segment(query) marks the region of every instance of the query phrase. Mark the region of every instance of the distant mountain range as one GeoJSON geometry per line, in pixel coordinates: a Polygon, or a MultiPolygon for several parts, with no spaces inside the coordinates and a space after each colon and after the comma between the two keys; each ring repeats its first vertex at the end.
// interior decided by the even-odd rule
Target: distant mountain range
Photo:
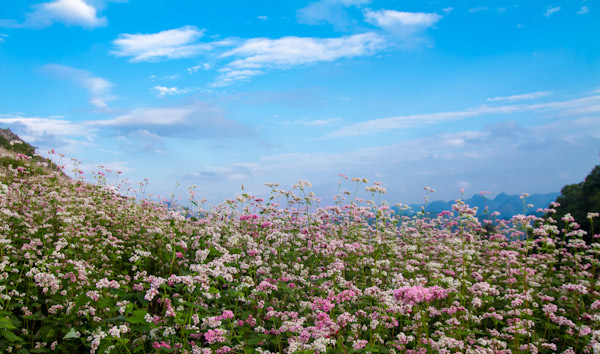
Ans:
{"type": "MultiPolygon", "coordinates": [[[[501,214],[496,219],[509,219],[515,215],[524,213],[524,204],[519,195],[509,195],[505,193],[500,193],[494,199],[487,198],[479,194],[473,195],[471,198],[462,200],[471,207],[478,207],[477,217],[486,217],[484,212],[486,205],[488,208],[487,216],[496,211],[501,214]]],[[[551,202],[556,200],[560,193],[549,193],[547,194],[535,194],[528,196],[525,200],[525,204],[531,204],[534,206],[526,208],[525,215],[535,215],[540,216],[544,214],[536,211],[540,208],[547,208],[551,202]]],[[[456,203],[455,201],[432,201],[426,205],[425,210],[429,215],[434,217],[441,212],[445,210],[452,211],[452,205],[456,203]]],[[[409,210],[403,211],[403,215],[413,215],[421,211],[422,204],[411,204],[409,210]]],[[[398,211],[397,207],[393,208],[398,211]]]]}

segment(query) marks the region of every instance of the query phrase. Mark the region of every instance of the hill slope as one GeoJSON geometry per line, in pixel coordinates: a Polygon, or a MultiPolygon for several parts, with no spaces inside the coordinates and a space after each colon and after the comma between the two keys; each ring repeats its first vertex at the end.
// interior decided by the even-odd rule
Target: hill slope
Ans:
{"type": "Polygon", "coordinates": [[[550,220],[521,216],[500,224],[492,235],[473,216],[475,211],[458,202],[456,216],[403,218],[403,222],[384,205],[354,204],[320,208],[303,181],[292,191],[274,191],[267,201],[248,195],[201,212],[203,219],[187,218],[158,204],[121,196],[98,180],[97,186],[66,177],[59,172],[41,168],[29,156],[5,150],[2,157],[13,161],[0,169],[0,352],[7,353],[304,353],[423,353],[445,352],[498,353],[565,352],[591,352],[600,345],[599,305],[597,243],[589,246],[574,236],[563,241],[550,220]]]}

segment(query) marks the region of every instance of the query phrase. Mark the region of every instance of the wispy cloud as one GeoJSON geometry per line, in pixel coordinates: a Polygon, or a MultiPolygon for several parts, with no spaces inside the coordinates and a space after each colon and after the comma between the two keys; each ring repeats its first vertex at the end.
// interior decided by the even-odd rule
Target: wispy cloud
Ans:
{"type": "Polygon", "coordinates": [[[384,46],[384,39],[375,33],[371,32],[336,38],[286,37],[278,39],[256,38],[248,40],[240,46],[224,53],[221,57],[239,57],[228,65],[233,68],[245,68],[254,69],[276,67],[287,67],[318,62],[337,60],[343,58],[371,55],[384,46]]]}
{"type": "Polygon", "coordinates": [[[176,87],[155,86],[152,89],[158,97],[163,97],[169,95],[169,96],[183,94],[189,92],[189,90],[187,89],[181,89],[177,87],[176,87]]]}
{"type": "Polygon", "coordinates": [[[264,70],[273,69],[286,69],[296,66],[321,62],[329,62],[345,58],[373,55],[379,50],[385,47],[385,40],[376,33],[370,32],[336,38],[284,37],[279,39],[257,38],[249,39],[239,46],[222,54],[220,58],[238,58],[233,60],[220,70],[221,74],[213,86],[226,86],[238,81],[245,80],[264,73],[264,70]]]}
{"type": "Polygon", "coordinates": [[[579,14],[587,14],[589,11],[589,7],[587,6],[582,6],[580,10],[576,13],[579,14]]]}
{"type": "MultiPolygon", "coordinates": [[[[556,122],[545,122],[535,126],[525,127],[511,120],[486,126],[481,129],[435,134],[392,144],[369,147],[350,147],[341,152],[293,152],[259,157],[258,161],[249,161],[210,167],[189,176],[191,181],[213,181],[231,189],[236,187],[235,175],[244,174],[246,189],[259,190],[261,184],[277,176],[276,182],[291,186],[298,178],[310,180],[317,195],[326,197],[335,194],[331,187],[340,173],[382,181],[388,190],[387,200],[393,202],[411,202],[420,200],[422,188],[430,184],[437,190],[436,199],[449,199],[459,197],[459,183],[467,182],[473,191],[490,190],[514,194],[532,190],[531,178],[536,179],[536,192],[556,191],[578,172],[567,170],[568,178],[556,179],[543,178],[549,173],[558,176],[566,168],[550,163],[560,157],[571,167],[569,156],[596,146],[600,137],[600,128],[594,119],[576,119],[556,122]],[[492,188],[495,184],[502,185],[501,189],[492,188]]],[[[324,199],[325,204],[332,200],[324,199]]],[[[593,158],[595,154],[586,154],[593,158]]]]}
{"type": "Polygon", "coordinates": [[[15,115],[0,115],[0,124],[6,125],[23,139],[28,142],[35,145],[42,145],[46,148],[54,148],[63,146],[74,139],[78,139],[82,138],[87,140],[91,138],[95,132],[95,129],[91,129],[81,124],[72,122],[62,117],[27,117],[15,115]]]}
{"type": "Polygon", "coordinates": [[[247,69],[243,70],[236,70],[229,68],[224,68],[220,70],[220,74],[215,82],[210,86],[215,87],[223,87],[228,86],[236,82],[245,81],[255,76],[263,74],[265,72],[258,70],[251,70],[247,69]]]}
{"type": "Polygon", "coordinates": [[[164,147],[165,146],[164,139],[157,134],[152,133],[145,129],[141,129],[129,132],[126,136],[119,136],[119,143],[123,149],[120,150],[138,150],[143,152],[147,152],[155,154],[161,154],[165,152],[164,147]]]}
{"type": "Polygon", "coordinates": [[[551,93],[547,91],[537,91],[539,92],[535,92],[523,94],[507,96],[489,98],[486,100],[490,102],[505,101],[529,100],[531,100],[547,96],[551,93]]]}
{"type": "Polygon", "coordinates": [[[259,164],[253,163],[238,163],[224,166],[207,166],[200,170],[189,173],[186,177],[187,179],[199,182],[204,181],[235,181],[246,180],[249,178],[253,177],[253,172],[257,170],[259,164]]]}
{"type": "Polygon", "coordinates": [[[8,38],[8,35],[1,33],[0,34],[0,42],[6,41],[5,40],[5,38],[8,38]]]}
{"type": "Polygon", "coordinates": [[[68,26],[79,26],[90,29],[107,25],[107,18],[98,16],[98,8],[84,0],[56,0],[37,4],[32,6],[33,11],[26,14],[24,22],[20,23],[14,20],[0,20],[0,26],[6,27],[23,28],[44,28],[56,23],[62,23],[68,26]]]}
{"type": "Polygon", "coordinates": [[[376,11],[368,10],[364,13],[366,22],[402,36],[410,36],[417,32],[425,29],[431,27],[443,17],[435,13],[413,12],[407,12],[392,10],[380,10],[376,11]]]}
{"type": "Polygon", "coordinates": [[[96,128],[110,128],[122,134],[127,134],[134,131],[145,130],[150,133],[163,137],[175,137],[193,139],[215,139],[257,136],[255,131],[251,126],[226,118],[221,109],[203,102],[196,101],[192,103],[161,108],[139,108],[111,119],[91,121],[85,123],[96,128]]]}
{"type": "Polygon", "coordinates": [[[559,12],[561,9],[561,7],[559,6],[554,7],[550,6],[548,6],[544,14],[545,17],[549,17],[553,14],[559,12]]]}
{"type": "Polygon", "coordinates": [[[356,24],[356,21],[351,18],[346,9],[349,7],[359,7],[370,2],[370,0],[321,0],[312,3],[305,7],[297,10],[296,15],[297,21],[302,24],[316,25],[325,24],[332,24],[336,30],[345,30],[356,24]]]}
{"type": "Polygon", "coordinates": [[[86,70],[78,69],[67,66],[56,64],[49,64],[41,67],[42,71],[52,75],[60,79],[67,80],[77,83],[81,87],[88,91],[89,95],[89,103],[103,110],[110,110],[108,106],[108,102],[116,98],[110,94],[110,90],[113,84],[104,78],[94,76],[92,73],[86,70]]]}
{"type": "Polygon", "coordinates": [[[563,101],[551,102],[535,104],[528,104],[497,106],[487,106],[485,105],[460,111],[413,115],[378,119],[371,120],[346,126],[336,130],[326,136],[326,138],[356,137],[371,134],[434,124],[444,122],[454,121],[469,118],[492,114],[507,114],[512,113],[537,111],[542,112],[553,111],[557,113],[572,114],[589,111],[594,112],[593,108],[600,105],[600,96],[590,96],[587,97],[563,101]]]}
{"type": "Polygon", "coordinates": [[[200,70],[208,70],[212,68],[211,64],[207,63],[203,63],[189,68],[187,68],[188,73],[191,74],[195,73],[200,70]]]}
{"type": "Polygon", "coordinates": [[[204,31],[194,26],[185,26],[180,28],[167,30],[151,34],[122,34],[112,43],[118,48],[111,53],[118,56],[131,57],[130,62],[140,62],[145,61],[154,62],[166,59],[173,59],[191,57],[196,55],[203,50],[209,50],[211,46],[205,43],[199,43],[196,41],[204,35],[204,31]]]}

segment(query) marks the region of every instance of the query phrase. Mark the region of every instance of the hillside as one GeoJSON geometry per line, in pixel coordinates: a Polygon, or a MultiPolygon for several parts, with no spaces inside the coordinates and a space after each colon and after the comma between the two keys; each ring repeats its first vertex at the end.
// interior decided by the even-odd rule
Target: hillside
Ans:
{"type": "Polygon", "coordinates": [[[459,201],[454,207],[455,212],[433,217],[403,217],[393,214],[387,205],[371,203],[318,207],[317,198],[309,192],[310,184],[302,180],[290,191],[275,189],[267,201],[247,194],[200,212],[201,218],[187,218],[154,202],[121,196],[99,177],[94,185],[40,166],[31,156],[3,149],[0,174],[0,353],[184,353],[188,354],[261,353],[547,353],[551,352],[588,353],[600,347],[600,295],[597,285],[598,275],[597,242],[589,246],[575,235],[566,239],[549,219],[521,215],[500,223],[491,234],[474,216],[475,211],[459,201]]]}
{"type": "Polygon", "coordinates": [[[12,164],[14,168],[23,165],[23,159],[32,161],[36,167],[34,170],[38,173],[42,173],[50,171],[58,171],[62,174],[62,170],[56,164],[36,153],[36,148],[23,140],[9,129],[0,128],[0,165],[7,167],[12,164]],[[20,157],[16,157],[16,154],[20,154],[20,157]]]}

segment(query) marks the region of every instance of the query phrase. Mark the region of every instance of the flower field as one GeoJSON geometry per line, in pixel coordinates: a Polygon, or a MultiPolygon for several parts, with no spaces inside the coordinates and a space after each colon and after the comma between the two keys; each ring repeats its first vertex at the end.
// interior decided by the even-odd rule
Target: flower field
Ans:
{"type": "Polygon", "coordinates": [[[204,207],[191,193],[186,210],[172,211],[163,204],[135,197],[135,191],[109,188],[102,170],[89,181],[68,178],[25,155],[1,150],[0,181],[0,353],[479,353],[600,353],[599,243],[586,244],[574,223],[561,232],[552,218],[516,216],[510,221],[478,221],[474,210],[458,201],[452,209],[437,215],[421,214],[408,218],[377,201],[385,190],[364,180],[346,181],[366,202],[349,193],[340,195],[332,206],[320,206],[307,181],[301,181],[291,191],[279,190],[277,184],[268,184],[273,191],[265,200],[245,194],[214,207],[204,207]]]}

